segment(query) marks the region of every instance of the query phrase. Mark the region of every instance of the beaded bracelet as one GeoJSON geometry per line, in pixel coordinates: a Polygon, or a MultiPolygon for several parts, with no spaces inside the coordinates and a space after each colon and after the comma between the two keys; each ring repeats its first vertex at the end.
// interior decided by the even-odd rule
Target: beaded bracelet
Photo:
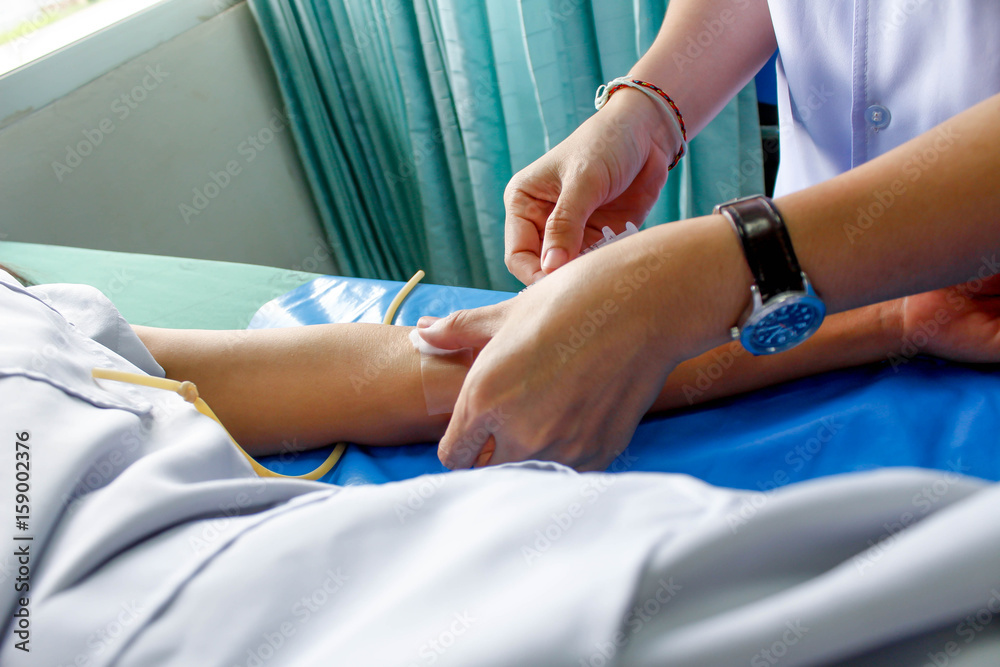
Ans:
{"type": "Polygon", "coordinates": [[[683,117],[677,105],[663,90],[648,82],[624,76],[614,79],[606,84],[599,86],[595,98],[595,109],[600,110],[607,102],[613,93],[623,88],[629,87],[640,91],[661,103],[666,103],[670,111],[669,116],[682,139],[680,148],[669,166],[668,171],[673,169],[687,151],[687,140],[686,129],[683,117]]]}

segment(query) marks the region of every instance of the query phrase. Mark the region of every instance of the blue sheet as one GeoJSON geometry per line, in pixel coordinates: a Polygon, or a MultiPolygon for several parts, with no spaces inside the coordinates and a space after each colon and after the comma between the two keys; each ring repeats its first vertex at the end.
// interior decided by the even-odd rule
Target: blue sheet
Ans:
{"type": "MultiPolygon", "coordinates": [[[[715,485],[765,491],[798,481],[844,472],[892,466],[912,466],[955,471],[991,480],[1000,480],[1000,369],[996,366],[970,366],[917,357],[893,369],[887,362],[829,373],[643,420],[627,450],[608,469],[686,473],[715,485]]],[[[264,305],[251,321],[250,329],[334,322],[379,322],[402,283],[330,276],[318,278],[264,305]]],[[[385,448],[350,445],[339,463],[321,481],[342,485],[387,482],[445,470],[436,457],[436,443],[385,448]]],[[[514,295],[509,293],[419,284],[401,306],[395,323],[412,326],[421,315],[443,316],[455,310],[497,303],[514,295]]],[[[328,456],[329,448],[300,454],[265,457],[261,463],[283,474],[301,474],[319,465],[328,456]]]]}

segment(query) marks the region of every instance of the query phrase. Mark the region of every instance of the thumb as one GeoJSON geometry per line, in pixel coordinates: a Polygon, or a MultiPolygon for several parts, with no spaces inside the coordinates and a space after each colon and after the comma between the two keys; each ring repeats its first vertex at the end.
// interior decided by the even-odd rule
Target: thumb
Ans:
{"type": "Polygon", "coordinates": [[[548,274],[561,267],[580,253],[586,222],[599,202],[594,201],[596,190],[591,184],[586,183],[584,178],[576,177],[564,183],[557,201],[545,225],[541,257],[541,269],[548,274]]]}
{"type": "Polygon", "coordinates": [[[455,311],[446,317],[437,320],[425,327],[420,322],[417,329],[418,334],[425,342],[440,349],[453,350],[464,348],[482,349],[491,339],[502,322],[502,310],[495,305],[476,309],[455,311]]]}

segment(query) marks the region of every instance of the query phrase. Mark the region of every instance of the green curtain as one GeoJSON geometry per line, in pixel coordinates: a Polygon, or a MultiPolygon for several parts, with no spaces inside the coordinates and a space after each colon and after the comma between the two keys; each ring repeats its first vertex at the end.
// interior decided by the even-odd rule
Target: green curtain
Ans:
{"type": "MultiPolygon", "coordinates": [[[[501,289],[521,287],[503,266],[503,189],[512,175],[569,135],[593,110],[596,86],[626,72],[651,43],[665,14],[666,0],[376,0],[248,0],[273,62],[298,148],[338,267],[344,275],[403,280],[422,267],[432,283],[501,289]]],[[[647,226],[704,213],[721,199],[764,191],[755,93],[752,85],[743,90],[690,145],[690,153],[672,173],[647,226]]]]}

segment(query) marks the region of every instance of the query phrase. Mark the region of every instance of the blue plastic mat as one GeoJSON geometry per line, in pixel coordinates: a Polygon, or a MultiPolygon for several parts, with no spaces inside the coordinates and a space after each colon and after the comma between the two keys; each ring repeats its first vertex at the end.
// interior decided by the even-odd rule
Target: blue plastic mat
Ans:
{"type": "MultiPolygon", "coordinates": [[[[918,358],[894,369],[884,363],[824,374],[643,421],[626,451],[609,469],[614,470],[683,472],[719,486],[764,490],[820,476],[887,466],[914,466],[956,471],[992,480],[1000,480],[1000,373],[996,366],[969,366],[918,358]]],[[[402,283],[322,276],[266,304],[252,320],[250,329],[334,322],[379,322],[402,283]]],[[[349,446],[342,460],[322,480],[334,484],[382,483],[445,470],[436,458],[436,443],[395,447],[349,446]]],[[[508,293],[419,284],[400,308],[396,324],[413,325],[421,315],[443,316],[457,309],[493,304],[514,296],[508,293]]],[[[261,463],[284,474],[301,474],[318,466],[330,452],[328,448],[301,454],[265,457],[261,463]]]]}

